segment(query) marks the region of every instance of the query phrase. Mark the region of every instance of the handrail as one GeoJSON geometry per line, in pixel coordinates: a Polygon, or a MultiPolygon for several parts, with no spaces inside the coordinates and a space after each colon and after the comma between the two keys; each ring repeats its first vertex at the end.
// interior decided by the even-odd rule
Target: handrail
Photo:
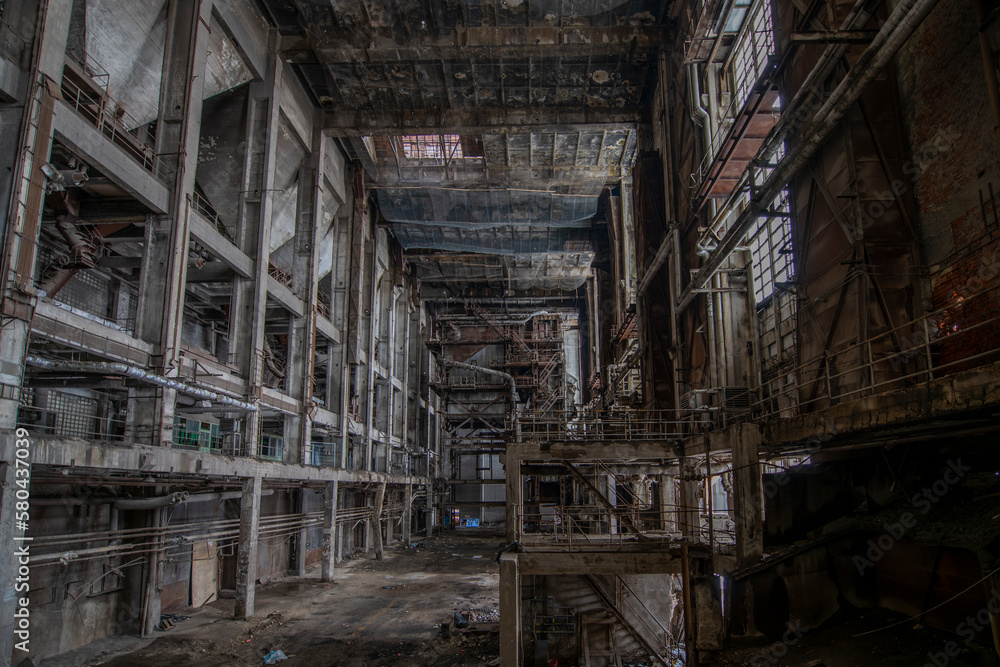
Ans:
{"type": "Polygon", "coordinates": [[[952,347],[960,337],[979,332],[1000,323],[1000,315],[995,315],[987,297],[1000,291],[999,285],[967,296],[957,295],[952,303],[891,329],[841,349],[823,352],[766,381],[756,389],[757,398],[751,405],[751,413],[758,417],[776,416],[782,412],[777,400],[783,397],[792,399],[791,404],[799,412],[820,401],[878,394],[879,390],[909,382],[926,382],[959,367],[994,356],[1000,356],[1000,347],[996,346],[967,355],[956,349],[954,355],[936,360],[934,347],[952,347]],[[969,324],[948,321],[970,319],[965,313],[974,302],[989,317],[981,320],[974,311],[971,319],[980,320],[969,324]],[[848,369],[841,371],[836,369],[837,360],[852,354],[864,356],[863,364],[852,360],[848,369]],[[838,381],[856,376],[858,386],[833,389],[838,381]],[[876,359],[875,355],[880,346],[892,347],[893,353],[876,359]],[[891,366],[890,377],[881,380],[887,365],[891,366]],[[917,368],[912,372],[905,372],[912,362],[917,368]],[[814,375],[809,380],[802,380],[807,375],[814,375]],[[802,396],[807,390],[812,396],[802,396]]]}

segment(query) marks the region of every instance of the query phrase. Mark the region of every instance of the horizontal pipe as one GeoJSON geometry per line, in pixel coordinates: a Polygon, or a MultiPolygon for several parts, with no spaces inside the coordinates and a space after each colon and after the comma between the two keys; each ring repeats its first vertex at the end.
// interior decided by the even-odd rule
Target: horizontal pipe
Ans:
{"type": "Polygon", "coordinates": [[[156,509],[175,505],[187,499],[189,494],[186,492],[176,492],[163,497],[141,498],[129,498],[113,499],[111,504],[114,509],[119,510],[139,510],[156,509]]]}
{"type": "Polygon", "coordinates": [[[253,412],[259,412],[258,406],[209,390],[192,386],[177,380],[154,374],[140,368],[122,363],[112,362],[87,362],[43,359],[29,354],[24,360],[29,365],[49,370],[116,375],[122,375],[147,383],[171,389],[183,394],[221,404],[235,409],[253,412]]]}

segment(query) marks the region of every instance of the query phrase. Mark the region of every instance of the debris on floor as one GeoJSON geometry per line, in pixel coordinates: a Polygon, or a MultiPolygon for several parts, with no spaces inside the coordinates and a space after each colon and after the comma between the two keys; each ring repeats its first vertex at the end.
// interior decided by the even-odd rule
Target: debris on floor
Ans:
{"type": "Polygon", "coordinates": [[[475,559],[471,556],[493,552],[497,537],[448,535],[422,541],[424,548],[413,550],[405,543],[386,548],[384,561],[365,554],[337,564],[334,591],[319,581],[318,566],[303,578],[291,577],[257,590],[255,615],[247,620],[233,620],[234,599],[217,600],[201,608],[197,618],[157,635],[152,643],[87,664],[105,667],[172,667],[196,664],[200,667],[232,667],[270,664],[263,661],[280,648],[287,659],[276,664],[327,667],[483,667],[499,657],[499,571],[489,558],[475,559]],[[456,610],[467,625],[456,629],[456,610]]]}
{"type": "Polygon", "coordinates": [[[160,621],[154,628],[160,631],[167,631],[172,629],[175,625],[177,623],[188,620],[189,616],[176,615],[167,613],[160,615],[160,621]]]}
{"type": "Polygon", "coordinates": [[[264,664],[271,665],[275,664],[280,661],[288,659],[282,650],[275,650],[267,654],[263,659],[264,664]]]}

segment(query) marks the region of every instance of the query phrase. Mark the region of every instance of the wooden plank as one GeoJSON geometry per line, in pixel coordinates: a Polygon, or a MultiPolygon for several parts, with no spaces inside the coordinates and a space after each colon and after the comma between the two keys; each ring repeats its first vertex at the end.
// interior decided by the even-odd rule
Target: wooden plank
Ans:
{"type": "Polygon", "coordinates": [[[218,572],[217,547],[213,540],[195,541],[192,546],[191,582],[190,605],[198,608],[216,599],[218,590],[218,572]]]}

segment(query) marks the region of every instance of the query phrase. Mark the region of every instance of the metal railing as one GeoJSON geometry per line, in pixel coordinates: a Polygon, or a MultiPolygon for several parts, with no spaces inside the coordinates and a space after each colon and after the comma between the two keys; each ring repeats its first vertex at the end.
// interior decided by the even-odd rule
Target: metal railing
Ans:
{"type": "Polygon", "coordinates": [[[596,550],[620,550],[624,545],[644,541],[678,543],[683,540],[711,547],[713,551],[728,552],[735,543],[735,530],[732,516],[728,510],[720,510],[709,513],[702,508],[671,505],[654,508],[632,505],[621,505],[614,510],[604,505],[550,505],[546,511],[530,509],[532,504],[526,503],[517,509],[515,517],[521,544],[526,547],[557,547],[559,551],[596,550]],[[689,526],[686,518],[691,516],[697,516],[699,521],[697,526],[689,526]],[[639,531],[630,530],[622,519],[624,514],[639,531]]]}
{"type": "Polygon", "coordinates": [[[269,262],[268,267],[268,275],[284,286],[292,290],[293,284],[293,278],[292,274],[273,263],[269,262]]]}
{"type": "Polygon", "coordinates": [[[129,115],[121,105],[105,93],[106,82],[102,85],[96,77],[107,75],[91,74],[91,69],[85,69],[85,74],[94,82],[95,88],[90,90],[86,89],[69,75],[71,68],[67,67],[61,85],[64,102],[70,106],[146,170],[163,181],[171,181],[175,172],[174,168],[166,163],[151,145],[140,140],[137,136],[138,130],[145,124],[129,115]]]}
{"type": "Polygon", "coordinates": [[[228,224],[224,223],[219,213],[211,203],[197,192],[193,192],[188,195],[190,201],[193,208],[209,221],[222,236],[235,245],[236,243],[236,228],[235,224],[228,224]]]}
{"type": "Polygon", "coordinates": [[[883,393],[912,386],[1000,359],[1000,335],[997,331],[1000,315],[998,300],[1000,285],[971,294],[956,295],[949,305],[865,340],[840,349],[824,352],[770,379],[757,390],[751,409],[754,418],[786,418],[839,402],[883,393]]]}
{"type": "Polygon", "coordinates": [[[683,645],[647,606],[642,599],[622,577],[616,574],[610,575],[589,575],[590,585],[599,587],[607,600],[614,603],[617,611],[631,626],[630,630],[640,633],[648,644],[654,648],[664,663],[670,665],[683,664],[683,645]]]}
{"type": "MultiPolygon", "coordinates": [[[[573,411],[544,412],[540,411],[523,411],[518,418],[521,436],[524,440],[556,440],[589,441],[614,440],[645,441],[680,440],[691,434],[693,426],[710,422],[691,418],[677,410],[623,410],[619,411],[590,411],[582,415],[573,411]]],[[[512,423],[508,423],[508,434],[516,433],[512,423]]]]}

